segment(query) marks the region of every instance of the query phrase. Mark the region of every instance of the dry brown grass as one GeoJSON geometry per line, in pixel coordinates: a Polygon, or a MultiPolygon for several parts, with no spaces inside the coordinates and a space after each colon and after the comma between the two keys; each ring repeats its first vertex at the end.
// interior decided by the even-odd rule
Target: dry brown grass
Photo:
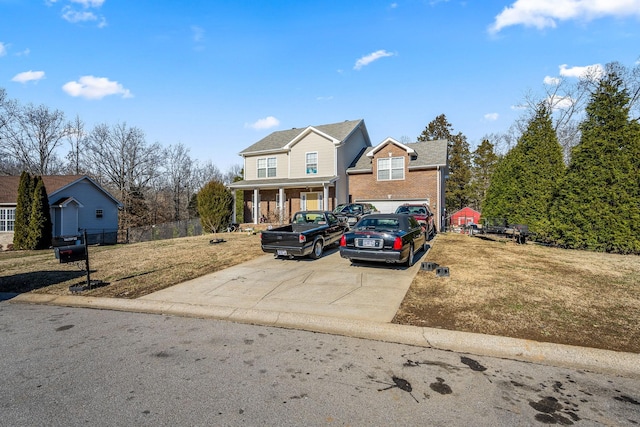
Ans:
{"type": "MultiPolygon", "coordinates": [[[[436,277],[435,272],[419,271],[395,318],[396,323],[482,333],[640,353],[640,257],[564,250],[531,244],[517,245],[509,241],[494,241],[454,234],[439,234],[427,256],[419,261],[431,261],[450,268],[450,277],[436,277]]],[[[219,233],[227,242],[210,245],[211,235],[115,246],[90,247],[91,279],[109,282],[108,286],[85,291],[82,295],[129,298],[135,298],[245,261],[262,255],[258,236],[244,233],[219,233]]],[[[69,286],[86,283],[86,274],[73,264],[59,264],[51,250],[33,251],[0,252],[0,292],[28,292],[70,295],[69,286]]]]}
{"type": "MultiPolygon", "coordinates": [[[[258,235],[242,233],[217,233],[216,238],[223,238],[226,242],[210,245],[212,235],[112,246],[89,247],[89,256],[91,272],[91,280],[102,280],[110,285],[82,292],[83,295],[112,297],[135,298],[219,270],[238,264],[263,254],[260,248],[258,235]]],[[[0,291],[46,293],[60,295],[70,294],[69,286],[86,283],[86,275],[74,264],[59,264],[52,250],[45,251],[25,251],[0,253],[0,291]]]]}
{"type": "Polygon", "coordinates": [[[557,249],[534,244],[518,245],[508,240],[489,240],[457,234],[442,234],[423,261],[431,261],[450,268],[450,277],[437,277],[434,272],[420,271],[414,280],[394,320],[399,323],[505,336],[623,351],[640,352],[640,257],[557,249]]]}

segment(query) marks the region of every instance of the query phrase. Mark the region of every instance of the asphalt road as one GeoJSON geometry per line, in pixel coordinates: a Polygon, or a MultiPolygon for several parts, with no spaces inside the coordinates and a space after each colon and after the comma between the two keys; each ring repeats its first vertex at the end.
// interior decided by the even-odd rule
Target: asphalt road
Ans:
{"type": "Polygon", "coordinates": [[[93,425],[290,426],[387,426],[391,425],[422,426],[468,425],[481,426],[523,426],[549,424],[591,426],[595,425],[640,425],[640,380],[526,363],[325,334],[211,320],[51,306],[12,304],[0,302],[0,426],[46,425],[51,426],[93,425]]]}

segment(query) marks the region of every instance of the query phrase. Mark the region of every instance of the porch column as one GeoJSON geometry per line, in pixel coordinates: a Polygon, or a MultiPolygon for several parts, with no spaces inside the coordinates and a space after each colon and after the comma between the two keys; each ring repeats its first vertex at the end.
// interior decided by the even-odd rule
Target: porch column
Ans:
{"type": "Polygon", "coordinates": [[[281,225],[284,221],[284,188],[280,186],[279,191],[279,207],[278,205],[279,213],[279,221],[281,225]]]}
{"type": "Polygon", "coordinates": [[[236,223],[237,221],[236,202],[237,198],[237,194],[235,189],[232,189],[233,202],[232,213],[232,223],[236,223]]]}
{"type": "Polygon", "coordinates": [[[254,224],[258,224],[259,223],[260,213],[260,207],[259,190],[258,188],[254,188],[253,193],[254,206],[253,207],[253,216],[254,224]]]}
{"type": "Polygon", "coordinates": [[[328,184],[324,184],[323,187],[323,210],[329,210],[329,188],[328,184]]]}

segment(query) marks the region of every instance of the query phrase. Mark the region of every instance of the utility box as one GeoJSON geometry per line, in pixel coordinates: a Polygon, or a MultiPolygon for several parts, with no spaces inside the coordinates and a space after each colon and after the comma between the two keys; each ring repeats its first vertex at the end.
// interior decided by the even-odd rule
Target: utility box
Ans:
{"type": "Polygon", "coordinates": [[[87,253],[85,245],[72,245],[70,246],[63,246],[55,248],[55,255],[57,259],[59,259],[60,263],[66,263],[82,261],[87,261],[87,253]]]}

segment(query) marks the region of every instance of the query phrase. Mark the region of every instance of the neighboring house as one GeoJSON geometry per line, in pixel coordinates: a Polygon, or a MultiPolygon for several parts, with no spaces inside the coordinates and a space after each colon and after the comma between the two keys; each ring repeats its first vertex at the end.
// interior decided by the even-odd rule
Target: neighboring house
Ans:
{"type": "MultiPolygon", "coordinates": [[[[116,243],[118,227],[118,211],[123,205],[88,176],[77,175],[63,175],[59,176],[42,176],[47,191],[52,223],[52,242],[70,240],[74,240],[86,229],[89,243],[116,243]]],[[[5,248],[12,243],[19,182],[20,176],[0,176],[0,244],[5,248]]]]}
{"type": "Polygon", "coordinates": [[[444,140],[428,141],[403,144],[392,138],[388,138],[377,146],[361,153],[347,170],[351,201],[372,203],[381,213],[393,213],[399,205],[406,203],[426,203],[435,215],[434,221],[437,230],[442,230],[444,226],[445,202],[445,182],[448,172],[448,141],[444,140]]]}
{"type": "Polygon", "coordinates": [[[346,170],[355,158],[372,145],[363,119],[336,123],[274,132],[239,153],[244,159],[244,179],[229,185],[232,190],[244,190],[245,222],[258,223],[263,217],[271,220],[288,221],[289,217],[298,210],[332,210],[337,204],[348,202],[350,191],[346,170]]]}
{"type": "Polygon", "coordinates": [[[450,225],[454,227],[463,226],[470,224],[479,224],[481,215],[481,213],[469,207],[466,207],[453,213],[450,220],[450,225]]]}

